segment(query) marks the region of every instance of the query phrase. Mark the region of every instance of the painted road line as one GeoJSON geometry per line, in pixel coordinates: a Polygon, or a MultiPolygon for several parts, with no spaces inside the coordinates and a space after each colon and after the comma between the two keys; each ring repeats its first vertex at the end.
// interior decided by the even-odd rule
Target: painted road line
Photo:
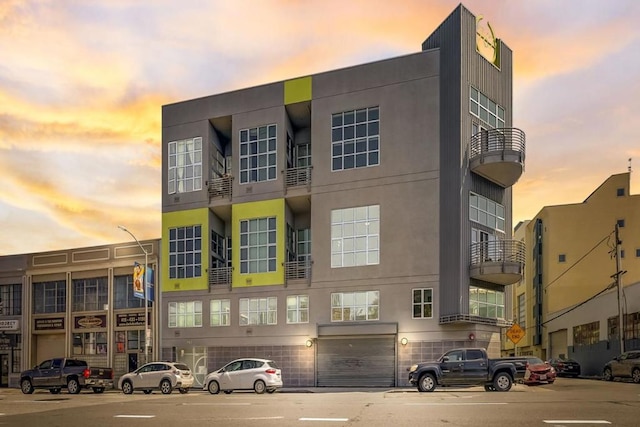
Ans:
{"type": "Polygon", "coordinates": [[[561,424],[559,425],[566,424],[611,424],[611,422],[604,420],[543,420],[544,423],[551,424],[561,424]]]}
{"type": "Polygon", "coordinates": [[[182,403],[179,405],[186,406],[196,406],[200,405],[213,406],[247,406],[252,405],[252,403],[244,402],[232,403],[234,402],[224,403],[214,403],[198,402],[195,402],[191,403],[182,403]]]}
{"type": "Polygon", "coordinates": [[[336,422],[346,422],[350,420],[347,418],[299,418],[299,421],[317,421],[336,422]]]}
{"type": "Polygon", "coordinates": [[[507,402],[474,402],[449,403],[447,402],[434,402],[432,403],[426,402],[424,403],[405,403],[405,405],[414,406],[469,406],[474,405],[472,406],[485,405],[507,405],[507,402]]]}
{"type": "Polygon", "coordinates": [[[154,415],[115,415],[114,418],[141,418],[146,419],[153,418],[156,416],[154,415]]]}

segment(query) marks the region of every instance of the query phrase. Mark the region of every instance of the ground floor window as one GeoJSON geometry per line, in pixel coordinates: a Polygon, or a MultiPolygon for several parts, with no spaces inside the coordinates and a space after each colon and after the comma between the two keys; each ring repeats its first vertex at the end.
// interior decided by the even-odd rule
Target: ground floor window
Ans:
{"type": "Polygon", "coordinates": [[[106,332],[85,332],[81,333],[73,333],[73,355],[84,355],[107,354],[107,336],[106,332]]]}

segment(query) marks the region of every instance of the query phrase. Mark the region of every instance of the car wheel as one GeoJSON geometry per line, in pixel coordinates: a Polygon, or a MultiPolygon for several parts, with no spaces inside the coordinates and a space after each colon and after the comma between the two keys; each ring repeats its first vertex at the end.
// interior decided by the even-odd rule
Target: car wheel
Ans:
{"type": "Polygon", "coordinates": [[[632,379],[634,383],[640,383],[640,370],[639,368],[635,368],[632,372],[632,379]]]}
{"type": "Polygon", "coordinates": [[[262,394],[265,392],[266,388],[265,382],[261,380],[257,380],[254,384],[254,391],[258,394],[262,394]]]}
{"type": "Polygon", "coordinates": [[[421,376],[418,383],[418,390],[421,392],[433,392],[436,388],[437,384],[434,376],[430,373],[426,373],[421,376]]]}
{"type": "Polygon", "coordinates": [[[493,386],[496,391],[505,392],[509,391],[511,389],[513,382],[511,377],[508,373],[504,372],[500,372],[494,377],[493,386]]]}
{"type": "Polygon", "coordinates": [[[56,388],[52,389],[49,389],[49,392],[52,394],[58,394],[62,391],[61,390],[60,388],[56,388]]]}
{"type": "Polygon", "coordinates": [[[21,383],[21,389],[24,395],[25,394],[32,394],[34,391],[34,389],[30,380],[28,379],[23,379],[21,383]]]}
{"type": "Polygon", "coordinates": [[[189,392],[189,388],[179,388],[179,391],[181,394],[185,394],[189,392]]]}
{"type": "Polygon", "coordinates": [[[152,392],[152,390],[143,390],[143,393],[148,395],[149,394],[153,393],[152,392]]]}
{"type": "Polygon", "coordinates": [[[71,378],[73,379],[68,380],[67,387],[69,394],[78,394],[80,391],[80,387],[79,383],[77,379],[71,378]]]}
{"type": "Polygon", "coordinates": [[[494,387],[492,386],[494,385],[486,384],[484,386],[485,391],[490,392],[496,391],[494,387]]]}
{"type": "Polygon", "coordinates": [[[220,390],[219,385],[217,381],[214,380],[209,383],[207,388],[210,394],[218,394],[220,390]]]}
{"type": "Polygon", "coordinates": [[[613,378],[612,372],[610,368],[605,368],[603,372],[603,379],[607,381],[613,381],[614,377],[613,378]]]}
{"type": "MultiPolygon", "coordinates": [[[[132,394],[134,389],[133,388],[132,383],[129,381],[125,381],[122,385],[122,390],[124,394],[132,394]]],[[[146,393],[146,390],[145,391],[146,393]]]]}
{"type": "Polygon", "coordinates": [[[94,393],[99,394],[103,393],[105,389],[102,387],[94,387],[93,390],[94,393]]]}
{"type": "Polygon", "coordinates": [[[227,394],[231,394],[233,390],[224,390],[224,393],[227,394]]]}
{"type": "Polygon", "coordinates": [[[173,388],[169,380],[167,379],[165,379],[161,381],[160,385],[160,389],[163,395],[164,394],[171,394],[173,388]]]}

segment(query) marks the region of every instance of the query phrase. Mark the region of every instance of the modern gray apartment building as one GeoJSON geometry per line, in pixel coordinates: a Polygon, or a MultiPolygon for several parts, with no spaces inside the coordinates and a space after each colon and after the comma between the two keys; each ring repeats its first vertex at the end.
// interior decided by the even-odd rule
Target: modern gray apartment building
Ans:
{"type": "Polygon", "coordinates": [[[197,379],[234,358],[248,356],[271,358],[282,367],[285,386],[406,386],[406,367],[455,347],[481,346],[498,356],[502,329],[511,324],[512,307],[505,288],[523,278],[525,244],[512,239],[512,187],[524,170],[525,136],[512,122],[512,52],[484,22],[460,4],[424,42],[418,53],[171,104],[162,107],[162,243],[159,280],[162,292],[160,325],[162,358],[184,361],[194,369],[197,379]]]}

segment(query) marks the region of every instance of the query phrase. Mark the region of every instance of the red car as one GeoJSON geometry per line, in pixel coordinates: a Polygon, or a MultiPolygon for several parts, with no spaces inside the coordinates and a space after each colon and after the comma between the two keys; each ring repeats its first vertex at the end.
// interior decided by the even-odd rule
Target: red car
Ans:
{"type": "Polygon", "coordinates": [[[527,360],[525,373],[523,383],[527,385],[551,384],[555,381],[557,374],[554,368],[549,364],[536,357],[529,357],[527,360]]]}

